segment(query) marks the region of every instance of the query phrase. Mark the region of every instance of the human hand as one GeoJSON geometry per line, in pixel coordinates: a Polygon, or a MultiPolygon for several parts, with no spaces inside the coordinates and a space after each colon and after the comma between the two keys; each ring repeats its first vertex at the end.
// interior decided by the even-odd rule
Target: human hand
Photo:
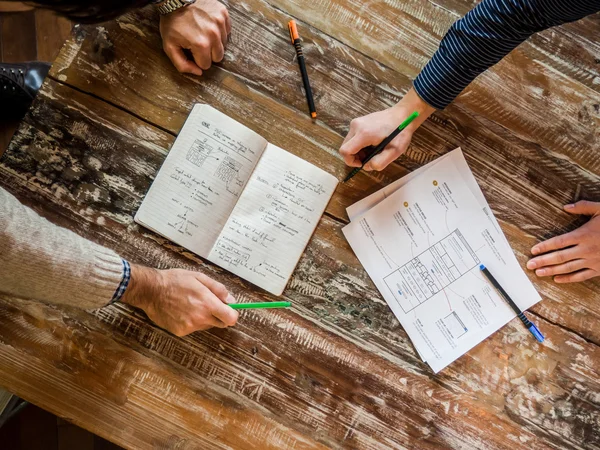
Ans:
{"type": "Polygon", "coordinates": [[[562,283],[580,282],[600,275],[600,202],[580,201],[574,204],[563,207],[568,213],[592,216],[589,222],[571,232],[550,239],[534,246],[531,250],[533,255],[544,255],[531,259],[527,264],[527,269],[535,269],[535,274],[541,277],[554,276],[554,282],[562,283]]]}
{"type": "Polygon", "coordinates": [[[211,66],[212,62],[220,62],[223,58],[228,36],[231,31],[231,23],[227,9],[223,4],[216,0],[197,0],[196,2],[166,15],[160,17],[160,32],[163,39],[163,46],[164,50],[179,72],[200,75],[211,66]],[[193,61],[188,59],[184,49],[192,53],[193,61]]]}
{"type": "Polygon", "coordinates": [[[372,158],[365,166],[365,170],[382,170],[406,151],[411,141],[414,131],[436,110],[421,99],[412,88],[403,99],[396,105],[388,109],[355,119],[351,122],[349,131],[339,151],[347,165],[353,167],[360,167],[366,156],[364,148],[370,146],[377,146],[397,127],[411,114],[415,111],[419,112],[419,116],[407,127],[378,155],[372,158]]]}
{"type": "Polygon", "coordinates": [[[159,326],[178,336],[183,336],[196,331],[205,330],[212,327],[225,328],[236,324],[239,313],[226,304],[236,302],[224,286],[202,273],[178,269],[164,270],[157,270],[132,264],[130,281],[121,301],[144,310],[150,319],[159,326]]]}

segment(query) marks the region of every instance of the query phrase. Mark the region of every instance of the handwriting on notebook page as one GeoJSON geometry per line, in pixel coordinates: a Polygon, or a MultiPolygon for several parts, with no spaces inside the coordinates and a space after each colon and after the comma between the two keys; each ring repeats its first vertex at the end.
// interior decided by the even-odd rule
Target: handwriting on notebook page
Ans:
{"type": "Polygon", "coordinates": [[[141,222],[204,257],[208,254],[242,192],[247,181],[266,146],[266,141],[255,133],[219,112],[205,105],[199,105],[194,108],[177,139],[138,213],[141,222]]]}
{"type": "Polygon", "coordinates": [[[274,146],[269,144],[210,254],[209,259],[227,269],[269,290],[279,290],[275,287],[284,287],[317,223],[337,183],[333,177],[308,163],[274,146]]]}

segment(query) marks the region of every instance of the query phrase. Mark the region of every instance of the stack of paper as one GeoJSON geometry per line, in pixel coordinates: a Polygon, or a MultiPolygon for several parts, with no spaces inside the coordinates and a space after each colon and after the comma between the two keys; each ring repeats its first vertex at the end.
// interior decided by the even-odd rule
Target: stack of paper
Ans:
{"type": "Polygon", "coordinates": [[[485,265],[522,310],[528,309],[541,299],[514,256],[509,244],[488,205],[459,148],[347,208],[351,222],[343,231],[352,248],[392,310],[410,337],[422,359],[427,362],[436,373],[465,353],[515,317],[515,313],[483,276],[479,265],[485,265]]]}

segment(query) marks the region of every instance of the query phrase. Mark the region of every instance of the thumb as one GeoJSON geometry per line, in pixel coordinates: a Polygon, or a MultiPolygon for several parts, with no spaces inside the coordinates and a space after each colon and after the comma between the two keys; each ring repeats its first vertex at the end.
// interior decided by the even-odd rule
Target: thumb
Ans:
{"type": "Polygon", "coordinates": [[[340,153],[343,157],[346,164],[351,167],[359,167],[363,164],[359,156],[359,152],[364,148],[369,146],[371,143],[366,133],[357,133],[356,135],[346,142],[340,147],[340,153]]]}
{"type": "Polygon", "coordinates": [[[187,73],[194,74],[200,76],[203,74],[202,69],[196,65],[193,61],[188,60],[182,48],[176,46],[170,45],[165,46],[165,51],[167,55],[173,64],[180,73],[187,73]]]}
{"type": "Polygon", "coordinates": [[[583,200],[577,202],[573,204],[569,204],[564,206],[565,211],[574,214],[593,216],[599,214],[600,214],[600,203],[583,200]]]}
{"type": "Polygon", "coordinates": [[[350,156],[356,155],[360,150],[372,144],[372,138],[366,133],[361,133],[359,132],[346,142],[340,147],[340,154],[345,157],[350,156]]]}

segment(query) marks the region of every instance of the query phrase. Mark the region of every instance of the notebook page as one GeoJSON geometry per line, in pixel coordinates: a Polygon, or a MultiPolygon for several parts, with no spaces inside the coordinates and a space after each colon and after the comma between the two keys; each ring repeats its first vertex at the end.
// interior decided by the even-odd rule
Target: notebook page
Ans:
{"type": "Polygon", "coordinates": [[[242,195],[208,257],[210,261],[276,295],[282,293],[323,213],[338,183],[335,177],[298,157],[269,143],[242,195]]]}
{"type": "Polygon", "coordinates": [[[203,257],[207,256],[227,220],[267,144],[266,140],[254,132],[208,105],[195,105],[135,217],[135,221],[203,257]]]}

